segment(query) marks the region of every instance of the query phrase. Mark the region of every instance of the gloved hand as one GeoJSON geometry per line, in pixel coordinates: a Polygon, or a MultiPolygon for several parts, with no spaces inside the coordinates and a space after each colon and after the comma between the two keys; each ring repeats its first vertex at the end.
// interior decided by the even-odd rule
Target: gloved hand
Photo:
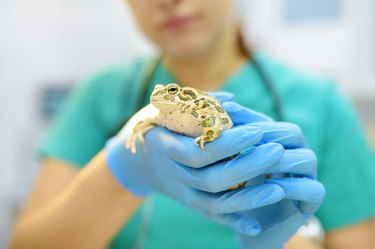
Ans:
{"type": "MultiPolygon", "coordinates": [[[[215,162],[228,157],[256,144],[262,139],[262,135],[258,128],[244,126],[223,133],[216,143],[209,143],[204,151],[194,145],[194,139],[173,133],[163,128],[157,127],[148,132],[145,145],[137,144],[137,152],[134,156],[124,145],[131,131],[127,126],[119,135],[109,141],[106,148],[108,166],[114,177],[129,191],[136,195],[145,195],[153,191],[157,191],[174,199],[190,207],[203,214],[213,211],[218,214],[230,213],[255,208],[277,202],[283,198],[284,194],[280,187],[271,184],[249,188],[243,188],[239,190],[230,192],[222,192],[248,178],[244,177],[243,166],[239,168],[242,172],[237,171],[237,165],[247,165],[248,170],[247,174],[254,174],[252,169],[263,169],[273,166],[284,154],[283,146],[273,143],[263,145],[243,155],[237,157],[233,162],[204,167],[215,162]]],[[[246,222],[247,226],[252,225],[246,222]]]]}
{"type": "MultiPolygon", "coordinates": [[[[143,145],[137,144],[137,154],[133,155],[123,147],[131,131],[131,120],[118,135],[107,143],[106,148],[108,165],[115,178],[127,189],[137,195],[144,195],[153,191],[158,191],[173,198],[210,217],[214,214],[226,217],[220,221],[240,231],[249,234],[255,234],[259,232],[259,225],[254,219],[246,217],[238,219],[238,212],[251,209],[278,202],[286,195],[278,184],[268,184],[246,187],[230,192],[224,191],[240,182],[251,179],[255,179],[261,175],[277,172],[283,172],[300,173],[306,166],[306,158],[287,156],[281,144],[267,143],[263,141],[286,140],[291,144],[297,143],[301,137],[298,130],[288,127],[287,123],[278,128],[280,124],[274,123],[273,131],[263,136],[259,129],[249,125],[243,125],[224,132],[220,138],[208,144],[204,151],[194,146],[194,139],[173,133],[165,129],[157,127],[151,130],[146,136],[147,143],[143,145]],[[221,159],[228,157],[255,145],[265,143],[244,153],[230,161],[215,163],[221,159]],[[278,130],[282,131],[282,140],[277,134],[278,130]],[[289,130],[289,135],[285,138],[285,129],[289,130]],[[289,160],[282,161],[283,156],[289,160]],[[295,165],[291,169],[290,165],[295,165]]],[[[254,113],[254,120],[264,121],[264,115],[254,113]]],[[[137,120],[136,116],[133,124],[137,120]]]]}
{"type": "MultiPolygon", "coordinates": [[[[290,129],[298,130],[298,127],[284,123],[279,123],[277,131],[275,123],[269,122],[263,122],[267,120],[254,120],[254,111],[245,108],[233,102],[223,103],[223,106],[236,126],[240,126],[249,123],[261,129],[264,136],[262,140],[263,144],[269,141],[281,143],[285,149],[285,154],[279,163],[289,165],[290,169],[283,167],[285,173],[283,178],[265,180],[265,184],[277,184],[282,188],[285,195],[285,199],[271,205],[256,209],[251,209],[233,214],[229,218],[222,214],[210,217],[222,223],[227,223],[226,219],[232,219],[236,214],[238,220],[251,220],[250,224],[254,227],[254,223],[260,226],[260,233],[255,236],[251,236],[234,227],[239,242],[240,248],[271,249],[281,248],[286,242],[298,229],[302,225],[317,211],[325,196],[325,191],[323,185],[316,181],[316,169],[317,165],[315,155],[310,151],[300,147],[304,147],[303,137],[301,132],[291,132],[290,129]],[[296,161],[295,157],[301,159],[296,161]],[[283,124],[287,125],[282,128],[283,124]]],[[[272,173],[280,173],[271,168],[272,173]]]]}
{"type": "MultiPolygon", "coordinates": [[[[112,173],[121,185],[136,195],[142,196],[159,189],[156,185],[171,184],[172,190],[176,179],[170,170],[171,164],[174,171],[179,170],[183,170],[183,168],[175,166],[171,160],[161,150],[158,145],[160,139],[164,136],[169,139],[166,143],[174,143],[170,139],[178,140],[177,136],[173,133],[157,127],[152,130],[159,130],[151,139],[147,138],[147,142],[143,149],[134,155],[129,154],[129,150],[126,150],[124,146],[134,125],[140,120],[158,111],[153,106],[148,105],[131,118],[118,134],[107,142],[105,149],[107,153],[107,159],[108,165],[112,173]],[[168,138],[169,134],[173,138],[168,138]],[[138,164],[142,164],[139,166],[133,166],[138,164]],[[154,151],[155,155],[150,153],[154,151]],[[168,178],[174,178],[169,180],[168,178]]],[[[243,131],[247,130],[250,140],[243,140],[244,144],[238,144],[240,150],[260,140],[262,136],[257,128],[249,127],[244,127],[243,131]]],[[[226,102],[234,99],[234,95],[227,92],[211,92],[220,102],[226,102]]],[[[229,152],[235,154],[238,149],[234,148],[234,152],[229,152]]],[[[187,155],[187,159],[196,160],[187,155]]],[[[227,138],[226,143],[231,142],[227,138]]],[[[191,141],[182,141],[188,143],[191,141]]],[[[138,148],[141,145],[137,144],[138,148]]],[[[152,134],[155,132],[148,132],[152,134]]],[[[196,149],[195,145],[193,148],[196,149]]]]}

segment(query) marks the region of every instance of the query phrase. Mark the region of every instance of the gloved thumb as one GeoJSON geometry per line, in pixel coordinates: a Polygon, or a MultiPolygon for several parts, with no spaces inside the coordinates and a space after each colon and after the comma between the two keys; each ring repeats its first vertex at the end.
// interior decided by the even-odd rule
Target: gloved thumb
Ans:
{"type": "Polygon", "coordinates": [[[235,96],[232,93],[223,91],[209,91],[208,94],[215,97],[220,103],[222,103],[230,101],[234,101],[235,96]]]}
{"type": "Polygon", "coordinates": [[[232,120],[235,126],[237,126],[254,122],[271,122],[274,120],[273,119],[261,113],[250,109],[240,105],[238,103],[230,101],[231,102],[226,102],[222,104],[223,107],[228,114],[232,120]]]}

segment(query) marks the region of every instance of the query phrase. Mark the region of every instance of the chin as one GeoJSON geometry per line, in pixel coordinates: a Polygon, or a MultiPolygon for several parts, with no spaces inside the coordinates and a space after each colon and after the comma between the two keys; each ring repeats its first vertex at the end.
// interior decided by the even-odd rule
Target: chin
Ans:
{"type": "Polygon", "coordinates": [[[186,59],[195,57],[201,54],[208,47],[207,42],[201,41],[203,40],[191,39],[186,39],[182,40],[178,39],[174,39],[174,43],[166,44],[168,45],[164,47],[164,51],[172,56],[176,58],[182,58],[182,59],[186,58],[186,59]]]}
{"type": "Polygon", "coordinates": [[[175,58],[182,59],[186,59],[193,58],[199,55],[199,50],[193,49],[183,49],[185,50],[171,51],[169,53],[170,55],[175,58]]]}

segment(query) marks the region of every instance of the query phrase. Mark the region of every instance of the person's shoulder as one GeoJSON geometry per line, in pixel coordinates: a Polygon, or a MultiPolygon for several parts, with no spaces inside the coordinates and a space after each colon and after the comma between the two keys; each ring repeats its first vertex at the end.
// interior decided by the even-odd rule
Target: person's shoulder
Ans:
{"type": "Polygon", "coordinates": [[[139,86],[147,66],[154,60],[152,57],[143,57],[129,61],[124,61],[101,67],[93,70],[78,81],[73,90],[71,95],[73,99],[85,99],[92,106],[102,107],[108,105],[116,105],[118,101],[126,99],[130,103],[134,96],[138,96],[139,86]]]}
{"type": "Polygon", "coordinates": [[[136,81],[141,74],[144,67],[151,59],[146,57],[138,58],[134,60],[130,61],[124,61],[102,67],[94,70],[90,73],[84,77],[82,85],[87,88],[103,90],[109,87],[120,86],[125,86],[130,84],[136,81]]]}
{"type": "Polygon", "coordinates": [[[269,74],[269,76],[275,86],[280,92],[283,96],[289,96],[293,95],[295,97],[299,95],[305,97],[324,98],[331,93],[336,90],[335,81],[327,77],[319,75],[315,75],[311,73],[300,70],[279,61],[263,53],[258,53],[257,56],[262,65],[269,74]]]}

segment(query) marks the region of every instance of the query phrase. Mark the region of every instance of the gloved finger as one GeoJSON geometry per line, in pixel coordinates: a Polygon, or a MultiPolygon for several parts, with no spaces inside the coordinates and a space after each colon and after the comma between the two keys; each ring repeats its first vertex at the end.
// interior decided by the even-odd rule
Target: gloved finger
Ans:
{"type": "Polygon", "coordinates": [[[261,227],[258,222],[254,219],[250,217],[244,216],[242,216],[236,213],[226,214],[214,214],[206,213],[205,215],[212,220],[217,222],[218,223],[222,224],[227,225],[234,230],[240,233],[245,234],[250,236],[254,236],[258,235],[261,231],[261,227]]]}
{"type": "Polygon", "coordinates": [[[312,214],[317,211],[319,207],[324,199],[325,195],[325,188],[320,182],[306,178],[281,178],[279,179],[270,179],[265,182],[270,183],[277,184],[282,187],[285,193],[285,198],[293,200],[299,201],[298,206],[301,212],[305,214],[312,214]]]}
{"type": "Polygon", "coordinates": [[[269,122],[273,121],[273,119],[259,112],[252,110],[241,105],[235,102],[226,102],[222,104],[222,105],[225,110],[228,114],[232,120],[235,126],[243,125],[246,124],[254,122],[269,122]]]}
{"type": "Polygon", "coordinates": [[[286,150],[282,158],[272,167],[267,169],[265,173],[268,174],[280,174],[287,173],[294,174],[306,177],[313,179],[316,179],[317,173],[317,160],[316,156],[312,150],[308,149],[293,149],[289,150],[286,150]]]}
{"type": "Polygon", "coordinates": [[[305,145],[304,137],[300,127],[294,124],[285,122],[272,122],[273,120],[269,117],[263,114],[250,109],[240,105],[234,102],[228,102],[223,104],[223,106],[226,111],[231,118],[235,126],[237,126],[250,123],[255,126],[259,127],[262,131],[264,135],[262,142],[265,143],[270,142],[274,142],[282,144],[286,148],[295,148],[304,147],[305,145]]]}
{"type": "MultiPolygon", "coordinates": [[[[178,176],[181,182],[193,188],[212,193],[217,193],[228,189],[240,183],[264,174],[270,168],[281,159],[284,154],[284,150],[281,145],[273,143],[263,145],[259,146],[249,151],[242,153],[238,156],[230,160],[214,164],[207,167],[197,169],[195,168],[185,167],[185,171],[184,174],[179,173],[178,176]]],[[[171,174],[174,173],[172,169],[171,174]]]]}
{"type": "Polygon", "coordinates": [[[264,137],[260,143],[266,143],[271,142],[278,143],[282,144],[285,148],[298,148],[305,147],[304,135],[300,127],[294,124],[285,122],[256,122],[250,124],[259,128],[262,132],[264,137]]]}
{"type": "Polygon", "coordinates": [[[235,97],[233,93],[222,91],[209,91],[208,94],[215,97],[220,103],[222,103],[230,101],[234,101],[235,97]]]}
{"type": "Polygon", "coordinates": [[[158,136],[151,140],[153,141],[157,141],[164,152],[171,160],[190,167],[196,168],[200,168],[216,162],[220,160],[237,154],[247,148],[251,147],[260,142],[263,136],[259,129],[257,127],[253,127],[249,125],[243,125],[245,126],[237,127],[224,131],[219,138],[214,141],[205,144],[205,150],[203,150],[194,144],[194,138],[188,137],[171,132],[165,129],[161,130],[157,127],[150,131],[146,136],[158,136]]]}
{"type": "Polygon", "coordinates": [[[194,206],[204,210],[209,213],[218,214],[233,213],[261,207],[275,203],[283,199],[285,195],[282,188],[275,184],[261,184],[248,187],[244,187],[236,190],[217,193],[209,193],[198,190],[193,190],[194,194],[192,195],[195,197],[190,200],[190,204],[194,206]]]}

